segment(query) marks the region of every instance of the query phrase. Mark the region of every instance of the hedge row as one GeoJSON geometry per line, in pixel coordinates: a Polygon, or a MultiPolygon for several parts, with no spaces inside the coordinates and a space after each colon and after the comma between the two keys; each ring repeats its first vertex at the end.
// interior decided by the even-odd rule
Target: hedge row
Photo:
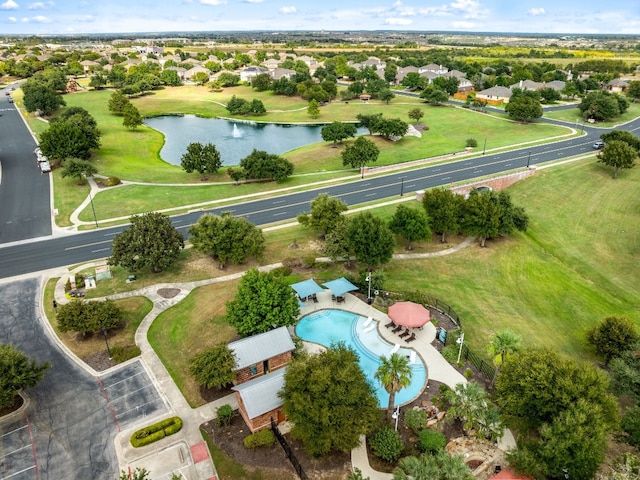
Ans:
{"type": "Polygon", "coordinates": [[[181,430],[183,422],[180,417],[172,417],[136,431],[131,437],[130,441],[133,447],[141,447],[160,440],[165,437],[176,433],[181,430]]]}

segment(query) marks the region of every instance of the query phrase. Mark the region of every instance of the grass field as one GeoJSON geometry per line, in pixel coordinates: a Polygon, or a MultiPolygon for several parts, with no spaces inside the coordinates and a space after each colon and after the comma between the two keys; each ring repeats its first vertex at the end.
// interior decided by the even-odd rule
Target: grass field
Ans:
{"type": "MultiPolygon", "coordinates": [[[[610,121],[604,122],[599,122],[593,125],[602,128],[615,128],[615,127],[630,121],[640,116],[640,104],[630,104],[629,108],[626,113],[610,121]]],[[[582,125],[582,120],[581,113],[577,107],[575,109],[561,110],[545,112],[543,116],[558,120],[562,120],[570,123],[574,123],[578,128],[582,125]]]]}

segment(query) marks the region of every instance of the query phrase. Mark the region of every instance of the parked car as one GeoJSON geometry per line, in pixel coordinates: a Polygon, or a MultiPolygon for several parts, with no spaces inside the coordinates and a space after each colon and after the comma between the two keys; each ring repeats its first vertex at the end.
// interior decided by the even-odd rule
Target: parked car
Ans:
{"type": "Polygon", "coordinates": [[[14,99],[13,101],[12,97],[9,96],[8,98],[8,102],[10,103],[14,103],[14,99]]]}
{"type": "Polygon", "coordinates": [[[42,173],[50,172],[51,170],[51,166],[49,162],[47,161],[42,161],[40,162],[39,163],[39,167],[42,173]]]}
{"type": "Polygon", "coordinates": [[[600,149],[604,148],[605,144],[606,143],[602,140],[598,140],[593,144],[593,148],[596,149],[600,149]]]}

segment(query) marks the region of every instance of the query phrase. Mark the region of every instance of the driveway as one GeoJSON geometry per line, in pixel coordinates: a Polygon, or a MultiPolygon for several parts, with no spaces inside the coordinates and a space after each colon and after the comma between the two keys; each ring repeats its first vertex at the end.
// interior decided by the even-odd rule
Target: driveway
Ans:
{"type": "Polygon", "coordinates": [[[51,365],[44,378],[35,388],[26,391],[31,401],[24,415],[8,422],[0,421],[0,478],[16,480],[36,479],[41,480],[75,479],[80,480],[114,480],[118,475],[119,468],[113,440],[118,431],[139,422],[143,422],[145,417],[162,413],[166,410],[165,404],[139,361],[135,361],[120,369],[98,377],[93,376],[68,357],[52,339],[39,320],[39,283],[36,278],[10,284],[0,285],[0,342],[12,344],[38,362],[49,361],[51,365]]]}

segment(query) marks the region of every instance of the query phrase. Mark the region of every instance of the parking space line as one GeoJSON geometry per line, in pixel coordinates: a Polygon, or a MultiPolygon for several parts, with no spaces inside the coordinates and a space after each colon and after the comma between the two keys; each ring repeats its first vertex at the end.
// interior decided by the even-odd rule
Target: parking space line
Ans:
{"type": "Polygon", "coordinates": [[[131,375],[121,380],[111,384],[107,385],[104,386],[105,389],[109,389],[114,386],[126,381],[139,375],[146,373],[147,372],[141,371],[133,375],[131,375]]]}
{"type": "Polygon", "coordinates": [[[19,471],[3,477],[4,479],[8,479],[14,477],[32,469],[36,468],[36,478],[39,478],[37,474],[38,470],[36,465],[29,467],[21,470],[19,471]]]}
{"type": "Polygon", "coordinates": [[[28,427],[27,426],[26,423],[24,426],[17,428],[4,434],[0,435],[0,437],[3,437],[14,433],[24,429],[28,427]]]}
{"type": "Polygon", "coordinates": [[[127,391],[125,394],[118,397],[112,398],[110,401],[114,403],[121,399],[125,398],[129,395],[154,386],[151,384],[147,384],[139,389],[127,391]]]}
{"type": "Polygon", "coordinates": [[[4,458],[8,456],[30,447],[30,445],[26,444],[28,445],[25,445],[12,451],[6,453],[5,455],[1,456],[0,457],[0,458],[4,458]]]}
{"type": "Polygon", "coordinates": [[[113,419],[116,425],[117,431],[121,433],[121,428],[119,422],[118,422],[116,414],[112,404],[99,376],[96,378],[99,384],[101,390],[106,400],[113,419]]]}
{"type": "Polygon", "coordinates": [[[140,405],[136,405],[135,408],[133,408],[123,412],[120,412],[120,416],[124,416],[126,414],[135,410],[138,410],[146,405],[152,404],[155,403],[161,399],[155,399],[140,405]]]}

